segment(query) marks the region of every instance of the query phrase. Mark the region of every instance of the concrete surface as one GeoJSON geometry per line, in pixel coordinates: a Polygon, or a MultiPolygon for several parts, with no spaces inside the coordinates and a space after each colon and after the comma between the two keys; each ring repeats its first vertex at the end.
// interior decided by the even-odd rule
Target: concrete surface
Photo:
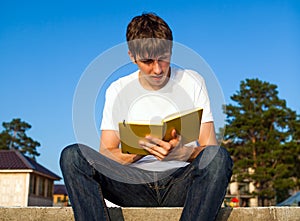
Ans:
{"type": "MultiPolygon", "coordinates": [[[[300,221],[300,207],[252,207],[250,208],[222,208],[219,213],[217,221],[283,221],[300,221]]],[[[0,221],[74,221],[72,208],[68,207],[0,207],[0,221]]],[[[166,221],[164,220],[172,221],[179,220],[182,208],[108,208],[113,221],[166,221]]]]}

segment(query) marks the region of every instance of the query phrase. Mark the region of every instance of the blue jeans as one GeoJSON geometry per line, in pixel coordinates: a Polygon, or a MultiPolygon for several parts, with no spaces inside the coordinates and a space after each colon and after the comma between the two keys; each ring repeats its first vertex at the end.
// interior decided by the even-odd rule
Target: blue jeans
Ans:
{"type": "MultiPolygon", "coordinates": [[[[135,173],[145,173],[149,176],[153,176],[153,182],[139,183],[130,183],[118,181],[110,176],[104,175],[99,168],[95,169],[94,165],[83,155],[82,150],[94,151],[89,147],[79,144],[74,144],[65,148],[61,154],[60,163],[65,183],[74,212],[75,220],[89,221],[96,220],[110,220],[109,214],[105,203],[104,198],[122,207],[184,207],[182,213],[180,220],[189,221],[199,220],[204,221],[208,221],[215,220],[224,198],[229,181],[232,174],[232,161],[227,151],[221,147],[210,146],[200,153],[194,161],[185,167],[180,168],[169,174],[160,179],[156,179],[161,172],[149,172],[128,166],[126,169],[131,170],[135,173]],[[201,161],[207,161],[207,165],[201,167],[201,161]]],[[[105,157],[99,153],[95,151],[98,159],[102,161],[103,165],[120,166],[118,163],[105,157]]]]}

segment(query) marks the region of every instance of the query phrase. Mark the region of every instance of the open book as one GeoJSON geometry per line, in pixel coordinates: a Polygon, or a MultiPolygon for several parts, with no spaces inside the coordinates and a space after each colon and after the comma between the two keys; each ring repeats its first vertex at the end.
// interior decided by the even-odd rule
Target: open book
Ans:
{"type": "Polygon", "coordinates": [[[200,129],[203,108],[196,108],[181,112],[175,113],[164,118],[161,123],[153,124],[148,124],[144,122],[119,122],[119,131],[120,135],[121,147],[123,153],[129,153],[143,155],[147,155],[150,153],[139,146],[138,141],[145,139],[146,134],[158,138],[168,142],[171,138],[171,132],[174,128],[178,134],[180,134],[184,145],[185,144],[198,140],[200,129]]]}

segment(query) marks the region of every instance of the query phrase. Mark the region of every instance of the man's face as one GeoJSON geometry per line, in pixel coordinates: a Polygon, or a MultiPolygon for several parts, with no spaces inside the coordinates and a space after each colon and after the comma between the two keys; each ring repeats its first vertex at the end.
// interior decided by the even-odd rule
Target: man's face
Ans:
{"type": "Polygon", "coordinates": [[[149,57],[145,56],[141,58],[137,56],[135,59],[135,61],[140,71],[139,74],[139,80],[141,84],[145,89],[150,90],[158,90],[162,88],[168,82],[170,75],[170,60],[171,54],[169,53],[165,53],[156,57],[149,57]]]}

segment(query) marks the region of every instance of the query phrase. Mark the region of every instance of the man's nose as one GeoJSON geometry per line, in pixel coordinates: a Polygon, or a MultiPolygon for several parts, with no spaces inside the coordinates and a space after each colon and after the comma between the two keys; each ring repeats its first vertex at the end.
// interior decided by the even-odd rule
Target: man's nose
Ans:
{"type": "Polygon", "coordinates": [[[153,70],[155,74],[161,74],[162,70],[160,62],[157,60],[155,60],[153,64],[153,70]]]}

